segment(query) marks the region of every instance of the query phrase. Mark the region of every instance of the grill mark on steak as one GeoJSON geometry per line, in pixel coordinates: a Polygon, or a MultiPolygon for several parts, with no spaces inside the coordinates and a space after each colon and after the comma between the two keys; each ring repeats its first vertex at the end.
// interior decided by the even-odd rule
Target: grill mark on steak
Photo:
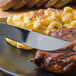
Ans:
{"type": "Polygon", "coordinates": [[[63,59],[67,59],[68,57],[75,56],[76,54],[70,54],[70,55],[63,57],[62,58],[57,60],[59,63],[59,61],[63,61],[63,59]]]}
{"type": "MultiPolygon", "coordinates": [[[[66,32],[64,32],[66,29],[61,29],[57,31],[57,35],[59,35],[59,36],[64,36],[65,35],[76,33],[76,31],[75,28],[72,28],[72,29],[67,29],[67,31],[66,32]],[[72,29],[73,29],[73,30],[72,29]]],[[[49,34],[50,34],[50,33],[49,34]]]]}

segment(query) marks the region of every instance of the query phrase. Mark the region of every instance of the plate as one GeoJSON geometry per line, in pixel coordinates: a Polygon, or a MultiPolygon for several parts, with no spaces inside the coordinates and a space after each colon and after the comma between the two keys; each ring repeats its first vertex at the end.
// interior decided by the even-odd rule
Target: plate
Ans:
{"type": "MultiPolygon", "coordinates": [[[[49,72],[42,70],[36,70],[32,69],[36,67],[36,65],[31,62],[30,63],[31,58],[35,57],[34,56],[36,51],[32,50],[33,51],[24,50],[16,49],[18,48],[14,47],[6,42],[4,38],[0,36],[0,72],[3,72],[1,73],[6,74],[4,75],[3,76],[6,76],[6,75],[9,76],[7,75],[12,76],[18,76],[16,75],[21,76],[58,76],[60,75],[56,75],[50,72],[49,72]]],[[[1,75],[0,76],[2,76],[3,75],[1,75]]]]}

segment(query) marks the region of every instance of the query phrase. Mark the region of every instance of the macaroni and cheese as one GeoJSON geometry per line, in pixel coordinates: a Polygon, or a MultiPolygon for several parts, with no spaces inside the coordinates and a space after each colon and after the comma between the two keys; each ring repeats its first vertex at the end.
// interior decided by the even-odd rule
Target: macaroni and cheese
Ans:
{"type": "MultiPolygon", "coordinates": [[[[44,9],[41,9],[37,11],[33,11],[25,13],[20,15],[16,15],[12,17],[8,17],[7,22],[9,24],[11,24],[18,27],[30,30],[43,34],[48,35],[48,34],[50,30],[55,31],[58,29],[64,28],[68,29],[66,28],[76,28],[76,10],[75,10],[70,7],[66,7],[62,10],[59,10],[50,8],[46,9],[42,10],[44,9]]],[[[6,37],[7,42],[8,42],[17,47],[18,48],[20,48],[29,50],[33,49],[24,45],[14,41],[7,38],[6,37]]]]}

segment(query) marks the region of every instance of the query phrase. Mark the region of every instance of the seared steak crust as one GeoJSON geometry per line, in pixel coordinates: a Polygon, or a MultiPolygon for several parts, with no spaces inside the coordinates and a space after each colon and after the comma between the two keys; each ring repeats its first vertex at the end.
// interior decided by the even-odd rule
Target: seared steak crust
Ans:
{"type": "Polygon", "coordinates": [[[50,31],[49,35],[56,38],[61,39],[72,42],[74,45],[72,46],[70,46],[67,48],[59,50],[56,52],[46,52],[38,50],[36,54],[35,55],[35,56],[31,61],[35,63],[37,66],[52,72],[57,73],[64,73],[68,72],[72,69],[74,69],[75,72],[76,64],[76,51],[75,53],[76,47],[76,29],[72,28],[73,29],[62,29],[58,30],[55,32],[50,31]]]}
{"type": "Polygon", "coordinates": [[[68,29],[60,29],[55,32],[50,31],[49,36],[50,36],[60,39],[68,41],[73,43],[74,45],[73,50],[76,50],[76,29],[75,28],[72,28],[68,29]]]}

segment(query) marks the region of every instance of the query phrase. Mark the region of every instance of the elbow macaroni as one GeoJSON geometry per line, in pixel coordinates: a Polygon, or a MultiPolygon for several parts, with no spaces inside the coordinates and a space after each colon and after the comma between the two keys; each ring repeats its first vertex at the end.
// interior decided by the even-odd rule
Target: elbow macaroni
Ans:
{"type": "Polygon", "coordinates": [[[48,27],[50,32],[51,28],[53,30],[54,29],[58,29],[62,28],[62,26],[60,22],[54,21],[53,22],[52,21],[48,27]]]}

